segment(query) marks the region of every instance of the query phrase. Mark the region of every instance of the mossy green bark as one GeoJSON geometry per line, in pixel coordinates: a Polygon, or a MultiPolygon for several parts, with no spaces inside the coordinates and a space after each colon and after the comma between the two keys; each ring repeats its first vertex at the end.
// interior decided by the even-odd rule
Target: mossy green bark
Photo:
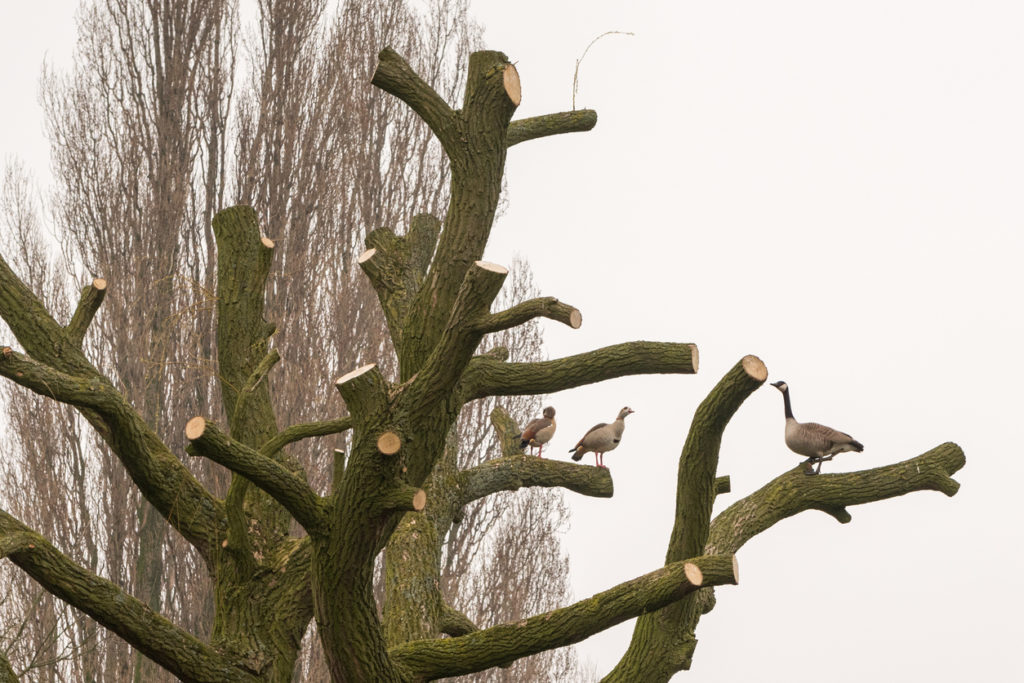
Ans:
{"type": "Polygon", "coordinates": [[[18,679],[6,655],[3,651],[0,651],[0,683],[19,683],[18,679]]]}
{"type": "Polygon", "coordinates": [[[178,677],[188,681],[289,681],[302,636],[314,617],[333,681],[402,682],[469,673],[578,641],[623,620],[640,615],[630,650],[608,680],[665,681],[692,657],[696,621],[710,607],[707,586],[736,582],[731,550],[786,516],[815,508],[848,522],[847,506],[927,488],[955,494],[951,474],[964,464],[962,450],[948,443],[912,461],[862,473],[808,477],[788,473],[710,522],[722,429],[740,404],[763,380],[745,359],[724,378],[697,411],[680,459],[676,519],[664,567],[562,609],[481,631],[440,601],[436,585],[441,540],[464,504],[496,491],[534,485],[566,487],[588,495],[612,495],[608,471],[511,454],[461,473],[443,456],[447,436],[465,402],[486,396],[550,393],[629,374],[697,372],[697,348],[687,343],[632,342],[542,363],[510,363],[499,352],[474,356],[483,335],[543,315],[577,327],[578,311],[553,299],[538,299],[496,314],[489,310],[505,276],[501,269],[480,262],[495,213],[508,145],[550,134],[590,128],[593,113],[576,112],[511,122],[518,100],[518,77],[505,55],[493,51],[472,54],[462,108],[452,110],[394,51],[382,50],[373,83],[407,102],[437,135],[452,165],[451,201],[442,228],[431,217],[416,217],[404,237],[379,229],[366,238],[373,252],[360,262],[377,290],[399,358],[399,382],[391,385],[374,366],[349,374],[337,385],[350,415],[277,431],[269,376],[278,358],[268,342],[274,327],[263,319],[264,290],[273,248],[261,239],[256,214],[246,206],[226,209],[213,220],[218,247],[218,362],[229,437],[212,429],[207,440],[194,439],[193,450],[229,467],[235,473],[226,501],[216,499],[198,483],[127,400],[85,359],[78,345],[92,302],[69,328],[60,327],[0,257],[0,312],[28,354],[0,348],[0,374],[36,392],[75,406],[112,448],[154,509],[198,550],[214,575],[216,611],[212,644],[202,643],[114,585],[75,565],[30,530],[0,510],[0,551],[52,593],[85,612],[178,677]],[[352,429],[350,454],[335,453],[333,491],[323,499],[312,492],[283,448],[295,439],[352,429]],[[374,558],[389,542],[388,603],[383,627],[371,593],[374,558]],[[427,510],[407,514],[409,496],[420,487],[428,488],[427,510]],[[399,452],[381,453],[376,440],[387,431],[399,435],[399,452]],[[310,535],[304,538],[290,536],[291,509],[310,535]]]}
{"type": "MultiPolygon", "coordinates": [[[[745,399],[765,381],[768,372],[759,359],[748,356],[735,365],[715,387],[696,410],[679,460],[675,520],[666,556],[666,565],[701,554],[706,543],[710,527],[712,507],[717,493],[716,475],[722,436],[726,426],[745,399]]],[[[645,614],[638,618],[629,648],[615,668],[605,677],[604,681],[668,681],[676,672],[685,667],[692,655],[695,638],[694,632],[701,613],[697,595],[690,595],[654,613],[645,614]]]]}

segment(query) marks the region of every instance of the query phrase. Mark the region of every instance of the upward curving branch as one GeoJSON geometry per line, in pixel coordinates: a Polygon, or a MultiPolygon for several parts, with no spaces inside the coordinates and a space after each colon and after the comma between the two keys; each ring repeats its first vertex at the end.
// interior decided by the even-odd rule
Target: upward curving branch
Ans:
{"type": "Polygon", "coordinates": [[[260,453],[269,456],[288,445],[303,439],[340,433],[350,430],[353,421],[348,417],[334,419],[293,425],[283,430],[263,444],[260,448],[260,453]]]}
{"type": "Polygon", "coordinates": [[[449,154],[456,144],[457,138],[457,114],[432,88],[417,75],[408,62],[390,47],[386,47],[379,53],[377,66],[371,80],[373,85],[399,98],[418,114],[421,119],[427,124],[449,154]]]}
{"type": "Polygon", "coordinates": [[[476,672],[542,651],[573,644],[619,623],[670,604],[702,587],[739,583],[735,556],[703,556],[672,564],[621,584],[572,605],[535,616],[513,624],[506,624],[476,631],[455,638],[413,641],[391,648],[389,652],[393,659],[411,671],[417,680],[427,680],[476,672]]]}
{"type": "MultiPolygon", "coordinates": [[[[767,368],[758,357],[748,355],[735,365],[712,390],[696,410],[679,460],[675,520],[666,555],[666,565],[703,551],[709,531],[711,513],[717,490],[716,474],[722,437],[729,421],[742,404],[767,378],[767,368]]],[[[626,653],[605,680],[610,681],[667,681],[688,662],[693,650],[694,631],[701,612],[694,594],[666,607],[659,612],[641,616],[637,621],[631,643],[626,653]]]]}
{"type": "Polygon", "coordinates": [[[0,254],[0,315],[7,324],[24,350],[35,360],[70,373],[94,370],[79,348],[72,344],[64,333],[63,329],[54,319],[35,295],[13,271],[0,254]]]}
{"type": "Polygon", "coordinates": [[[226,467],[235,473],[243,476],[274,498],[279,503],[308,531],[315,530],[326,521],[324,508],[319,497],[312,491],[307,482],[278,462],[265,455],[229,438],[212,423],[200,416],[192,418],[186,425],[185,433],[194,452],[226,467]]]}
{"type": "Polygon", "coordinates": [[[478,322],[487,318],[489,309],[509,273],[503,266],[477,260],[467,272],[442,334],[419,374],[408,390],[408,400],[422,403],[427,395],[447,395],[460,377],[462,372],[472,357],[484,333],[478,326],[478,322]]]}
{"type": "Polygon", "coordinates": [[[221,211],[213,218],[213,227],[217,242],[217,341],[219,372],[224,403],[232,438],[256,448],[277,433],[274,413],[268,383],[262,380],[276,359],[276,352],[268,349],[268,339],[275,327],[263,319],[265,285],[273,255],[274,242],[261,237],[256,212],[249,206],[236,206],[221,211]]]}
{"type": "Polygon", "coordinates": [[[466,276],[476,262],[482,258],[498,204],[507,149],[505,139],[508,125],[520,99],[518,72],[503,53],[483,50],[470,55],[462,108],[451,117],[443,116],[443,126],[427,121],[442,143],[452,165],[451,197],[443,228],[438,238],[436,252],[421,288],[417,293],[403,333],[406,342],[399,352],[402,380],[408,379],[416,373],[434,349],[443,334],[466,276]]]}
{"type": "Polygon", "coordinates": [[[100,306],[106,294],[107,283],[105,279],[98,278],[93,280],[91,284],[83,288],[82,294],[73,316],[66,329],[69,340],[76,346],[81,346],[83,340],[88,328],[100,306]]]}
{"type": "Polygon", "coordinates": [[[582,315],[579,310],[552,297],[542,297],[525,301],[499,313],[488,315],[474,325],[477,330],[484,333],[492,333],[518,326],[539,317],[545,317],[562,323],[574,329],[578,329],[582,324],[582,315]]]}

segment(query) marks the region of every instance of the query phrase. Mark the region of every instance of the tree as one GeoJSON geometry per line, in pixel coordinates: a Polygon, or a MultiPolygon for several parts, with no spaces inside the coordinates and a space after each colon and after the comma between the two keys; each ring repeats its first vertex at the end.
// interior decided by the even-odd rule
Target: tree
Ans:
{"type": "MultiPolygon", "coordinates": [[[[270,314],[280,328],[273,341],[288,366],[308,369],[307,373],[277,373],[274,408],[286,423],[309,421],[333,409],[327,378],[338,375],[339,356],[324,353],[323,337],[332,338],[353,360],[367,355],[395,365],[372,290],[352,264],[367,226],[398,224],[409,211],[437,211],[446,200],[447,163],[426,127],[409,111],[365,82],[376,44],[399,43],[438,90],[454,98],[468,51],[479,33],[460,1],[434,3],[427,15],[414,12],[402,0],[347,4],[337,11],[321,0],[257,2],[258,31],[244,50],[235,2],[155,3],[120,0],[83,5],[75,69],[67,78],[49,69],[44,75],[43,96],[58,188],[53,212],[66,260],[56,264],[40,239],[39,215],[25,171],[11,167],[3,185],[9,263],[60,320],[72,316],[67,304],[81,268],[102,274],[115,286],[82,339],[83,347],[177,458],[184,455],[183,423],[198,412],[219,411],[213,311],[215,257],[209,219],[228,196],[256,206],[274,228],[276,258],[287,265],[273,274],[270,314]]],[[[9,455],[0,466],[7,491],[24,491],[17,497],[0,496],[7,510],[83,563],[200,638],[208,638],[213,625],[213,587],[202,559],[145,499],[111,451],[69,407],[12,386],[4,387],[9,455]]],[[[28,576],[3,566],[4,584],[16,586],[0,609],[0,622],[27,627],[0,634],[0,650],[18,633],[11,654],[22,670],[30,664],[42,679],[173,680],[89,619],[32,586],[28,576]]],[[[327,491],[332,473],[322,449],[345,445],[337,435],[293,444],[288,448],[317,492],[327,491]]],[[[464,546],[477,541],[517,507],[488,501],[462,523],[464,546]]],[[[184,464],[206,488],[222,496],[230,484],[221,466],[185,456],[184,464]]],[[[308,632],[296,669],[316,681],[322,656],[308,632]]],[[[540,351],[538,335],[519,335],[501,342],[525,360],[540,351]]],[[[442,572],[447,586],[461,586],[463,574],[479,571],[479,561],[448,563],[442,572]]],[[[557,553],[557,536],[528,530],[531,551],[557,553]]],[[[517,268],[517,297],[527,297],[528,269],[517,268]]],[[[537,574],[532,591],[550,595],[551,576],[537,574]]],[[[545,503],[557,504],[560,492],[544,493],[545,503]]],[[[479,457],[479,449],[466,446],[459,453],[479,457]]],[[[487,433],[466,423],[461,433],[487,433]]],[[[526,403],[509,409],[530,412],[526,403]]]]}
{"type": "MultiPolygon", "coordinates": [[[[1,552],[53,594],[77,606],[174,674],[186,680],[286,680],[309,620],[315,620],[332,680],[412,681],[471,673],[579,641],[612,625],[639,616],[630,650],[606,680],[666,680],[692,658],[696,621],[714,605],[710,587],[738,581],[734,554],[745,541],[785,517],[813,508],[848,522],[847,507],[927,488],[954,495],[952,475],[965,461],[959,447],[949,443],[902,463],[851,474],[807,476],[797,467],[710,520],[711,502],[728,485],[716,472],[722,430],[743,401],[765,381],[768,371],[757,357],[746,356],[727,373],[698,408],[680,456],[676,517],[665,566],[573,604],[511,623],[481,629],[442,598],[435,553],[443,533],[467,503],[522,486],[560,486],[586,495],[611,496],[608,470],[512,454],[461,471],[451,466],[448,436],[466,403],[487,397],[545,394],[629,374],[697,372],[697,347],[688,343],[628,342],[552,361],[510,362],[500,348],[478,353],[484,337],[544,316],[579,329],[580,311],[549,296],[490,312],[508,271],[481,260],[499,197],[507,148],[545,136],[589,129],[597,122],[593,111],[577,111],[512,121],[521,94],[517,72],[501,52],[476,52],[470,56],[461,109],[454,109],[395,51],[385,48],[379,55],[371,83],[402,100],[427,123],[451,163],[450,200],[443,221],[421,213],[402,236],[381,228],[366,236],[367,249],[357,260],[376,293],[397,355],[397,379],[392,382],[375,362],[345,372],[335,383],[349,414],[278,429],[271,388],[278,354],[268,343],[275,328],[264,320],[264,302],[276,244],[261,233],[256,211],[244,205],[222,210],[212,220],[217,249],[217,358],[226,429],[201,414],[185,424],[188,453],[223,465],[235,474],[224,500],[201,485],[78,346],[79,336],[99,304],[95,285],[86,288],[70,324],[62,327],[4,261],[0,263],[0,310],[25,352],[6,347],[0,355],[0,373],[27,388],[75,407],[109,444],[149,502],[202,557],[216,582],[213,636],[208,643],[163,619],[148,606],[72,562],[42,537],[7,513],[0,513],[1,552]],[[352,433],[348,452],[333,451],[331,490],[323,495],[312,488],[297,463],[283,449],[290,443],[340,429],[352,433]],[[387,547],[384,617],[372,596],[374,557],[387,547]],[[291,533],[293,519],[308,535],[291,533]]],[[[498,411],[493,418],[507,439],[515,430],[498,411]]]]}

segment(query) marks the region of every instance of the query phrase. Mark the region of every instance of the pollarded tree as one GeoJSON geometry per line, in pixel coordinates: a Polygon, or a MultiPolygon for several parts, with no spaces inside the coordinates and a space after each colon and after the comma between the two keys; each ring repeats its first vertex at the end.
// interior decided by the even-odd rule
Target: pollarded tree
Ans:
{"type": "MultiPolygon", "coordinates": [[[[184,425],[189,453],[227,466],[236,476],[224,500],[204,489],[81,351],[78,342],[102,298],[96,287],[87,287],[68,326],[58,324],[4,262],[0,261],[0,310],[25,352],[3,347],[0,373],[35,392],[74,406],[118,455],[142,493],[203,558],[214,577],[216,615],[211,643],[201,641],[63,555],[51,543],[6,513],[0,513],[0,551],[52,593],[78,607],[180,678],[198,681],[288,680],[302,633],[314,618],[333,681],[418,681],[471,673],[579,641],[610,626],[640,615],[629,651],[607,680],[666,680],[691,660],[697,620],[714,605],[709,587],[737,581],[734,553],[747,539],[800,510],[819,509],[848,522],[846,507],[924,489],[956,493],[951,475],[965,462],[959,447],[947,443],[909,461],[863,472],[806,477],[798,467],[710,520],[712,501],[728,482],[716,474],[721,434],[730,417],[768,375],[763,362],[748,355],[726,374],[697,410],[680,458],[676,517],[665,566],[582,601],[509,624],[479,628],[443,599],[437,579],[440,540],[466,504],[497,492],[527,486],[559,486],[588,495],[610,496],[613,488],[608,470],[510,454],[461,471],[445,453],[446,438],[465,403],[486,397],[549,393],[628,374],[696,372],[698,352],[692,343],[631,342],[547,362],[509,362],[499,349],[478,354],[484,336],[543,316],[579,328],[581,313],[554,298],[535,298],[494,313],[490,308],[508,272],[481,259],[497,206],[507,148],[544,136],[590,129],[597,116],[586,110],[511,121],[521,95],[517,72],[501,52],[476,52],[470,57],[462,107],[454,110],[394,50],[382,50],[371,82],[408,104],[430,127],[451,163],[450,203],[443,221],[419,215],[402,237],[382,228],[371,233],[358,262],[376,291],[398,358],[398,379],[390,383],[375,363],[353,369],[335,382],[348,415],[279,429],[271,393],[277,353],[268,342],[274,327],[263,318],[266,280],[273,267],[274,242],[261,234],[256,212],[244,206],[223,210],[212,219],[217,243],[217,351],[226,429],[199,415],[184,425]],[[334,451],[332,489],[318,496],[284,449],[289,443],[339,429],[352,432],[349,453],[334,451]],[[374,557],[387,546],[385,615],[379,616],[372,592],[374,557]],[[290,521],[300,523],[307,535],[292,535],[290,521]]],[[[493,419],[507,437],[515,428],[498,412],[493,419]]]]}
{"type": "MultiPolygon", "coordinates": [[[[448,100],[460,93],[465,64],[478,32],[463,0],[437,0],[426,13],[404,0],[353,2],[318,0],[258,0],[253,34],[239,25],[237,1],[153,3],[142,0],[81,0],[78,42],[71,74],[47,70],[42,88],[56,189],[51,202],[55,230],[68,257],[62,264],[45,248],[37,209],[25,173],[10,167],[0,189],[0,227],[7,261],[58,320],[69,319],[74,279],[62,270],[76,262],[115,283],[83,340],[82,350],[207,489],[220,496],[229,483],[221,465],[185,456],[182,424],[198,413],[222,421],[214,357],[215,254],[210,219],[226,198],[255,206],[276,243],[267,317],[278,325],[273,345],[285,361],[274,374],[274,409],[281,424],[312,421],[334,409],[330,379],[365,355],[393,368],[393,355],[373,289],[354,262],[368,226],[401,224],[409,213],[438,211],[447,201],[447,161],[427,127],[399,101],[368,84],[378,45],[394,43],[448,100]],[[323,337],[345,352],[325,353],[323,337]]],[[[200,638],[208,638],[213,624],[213,586],[205,563],[140,494],[125,469],[73,409],[9,383],[0,387],[0,422],[8,426],[0,466],[0,505],[84,564],[200,638]]],[[[38,680],[174,681],[83,614],[41,590],[21,571],[5,562],[0,568],[0,584],[10,587],[0,604],[0,644],[17,668],[38,680]]],[[[496,520],[513,516],[524,503],[522,495],[510,505],[492,496],[470,510],[447,548],[459,547],[441,573],[445,586],[462,586],[461,574],[480,570],[482,555],[466,552],[496,520]]],[[[327,492],[332,470],[321,453],[344,443],[344,434],[291,444],[288,449],[317,493],[327,492]]],[[[323,656],[311,628],[295,668],[301,680],[323,681],[323,656]]],[[[551,587],[556,578],[540,572],[525,577],[534,588],[514,592],[525,603],[542,594],[555,605],[566,600],[551,587]]],[[[503,343],[523,361],[541,341],[521,328],[503,343]]],[[[530,527],[528,549],[549,556],[558,537],[530,527]]],[[[548,488],[532,497],[553,504],[562,492],[548,488]]],[[[466,441],[458,450],[477,456],[485,451],[466,441]]],[[[491,432],[465,423],[459,436],[491,432]]],[[[515,302],[536,295],[514,288],[515,302]]],[[[465,410],[486,425],[486,412],[465,410]]]]}

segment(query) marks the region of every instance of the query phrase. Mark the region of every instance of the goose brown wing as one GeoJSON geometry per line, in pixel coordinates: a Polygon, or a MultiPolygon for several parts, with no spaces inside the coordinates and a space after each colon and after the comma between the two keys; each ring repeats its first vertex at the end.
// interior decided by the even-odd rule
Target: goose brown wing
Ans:
{"type": "Polygon", "coordinates": [[[533,439],[539,431],[551,425],[551,420],[547,418],[536,418],[527,424],[521,435],[522,440],[527,442],[533,439]]]}
{"type": "Polygon", "coordinates": [[[803,426],[806,430],[807,436],[815,441],[819,448],[824,451],[829,451],[837,446],[844,445],[856,446],[863,450],[863,446],[850,435],[832,428],[816,423],[803,423],[803,426]]]}
{"type": "Polygon", "coordinates": [[[608,423],[598,423],[588,430],[584,435],[579,441],[574,449],[582,445],[587,438],[587,436],[591,435],[595,431],[607,426],[608,423]]]}

